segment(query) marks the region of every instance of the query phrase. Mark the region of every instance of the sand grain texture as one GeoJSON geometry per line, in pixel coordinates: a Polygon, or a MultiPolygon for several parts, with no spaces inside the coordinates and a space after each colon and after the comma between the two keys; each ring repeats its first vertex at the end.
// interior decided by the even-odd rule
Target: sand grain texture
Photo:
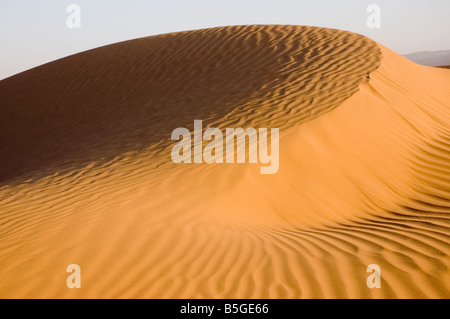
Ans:
{"type": "Polygon", "coordinates": [[[295,26],[234,26],[161,35],[118,43],[67,57],[0,81],[0,297],[42,298],[450,298],[450,70],[417,65],[363,36],[338,30],[295,26]],[[193,119],[202,119],[205,127],[280,127],[280,168],[276,175],[261,175],[257,164],[174,164],[170,158],[172,130],[178,127],[193,129],[193,119]],[[66,288],[66,266],[75,263],[82,268],[82,289],[66,288]],[[366,267],[374,263],[382,268],[382,289],[368,289],[366,267]]]}

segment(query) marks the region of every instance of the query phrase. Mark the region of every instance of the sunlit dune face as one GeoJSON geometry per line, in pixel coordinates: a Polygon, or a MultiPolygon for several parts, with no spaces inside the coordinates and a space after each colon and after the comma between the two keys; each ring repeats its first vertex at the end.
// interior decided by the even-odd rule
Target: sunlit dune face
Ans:
{"type": "Polygon", "coordinates": [[[449,70],[418,66],[363,36],[333,29],[295,26],[236,26],[167,34],[118,43],[77,54],[0,81],[0,279],[0,297],[63,298],[385,298],[450,297],[450,169],[449,70]],[[229,128],[277,129],[277,170],[262,175],[258,159],[251,161],[247,151],[241,161],[219,162],[194,158],[197,147],[202,155],[207,142],[193,143],[196,136],[214,127],[221,134],[229,128]],[[192,132],[190,160],[175,160],[172,151],[178,140],[170,138],[173,132],[192,132]],[[67,269],[81,270],[81,286],[69,287],[67,269]],[[369,286],[367,269],[381,269],[380,285],[369,286]],[[195,133],[194,123],[201,123],[199,132],[195,133]]]}

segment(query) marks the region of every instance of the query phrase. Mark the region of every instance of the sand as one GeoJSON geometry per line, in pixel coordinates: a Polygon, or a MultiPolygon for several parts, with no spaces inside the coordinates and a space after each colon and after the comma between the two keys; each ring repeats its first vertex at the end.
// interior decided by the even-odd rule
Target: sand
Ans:
{"type": "Polygon", "coordinates": [[[161,35],[117,43],[64,58],[0,81],[0,298],[450,298],[450,70],[417,65],[362,35],[332,29],[296,26],[234,26],[161,35]],[[257,164],[174,164],[171,159],[171,133],[177,126],[192,129],[194,119],[202,119],[204,127],[280,128],[280,164],[278,174],[261,175],[257,164]],[[68,289],[66,266],[77,263],[81,268],[81,289],[68,289]],[[368,289],[366,268],[372,263],[381,266],[381,288],[368,289]]]}

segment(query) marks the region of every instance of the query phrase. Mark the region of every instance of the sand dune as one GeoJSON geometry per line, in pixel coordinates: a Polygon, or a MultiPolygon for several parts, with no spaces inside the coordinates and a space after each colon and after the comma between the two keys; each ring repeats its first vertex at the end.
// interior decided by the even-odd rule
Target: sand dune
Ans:
{"type": "Polygon", "coordinates": [[[67,298],[450,298],[450,70],[417,65],[363,36],[333,29],[293,26],[235,26],[160,35],[113,44],[64,58],[0,81],[0,297],[67,298]],[[178,127],[193,128],[193,119],[201,119],[206,127],[280,127],[280,165],[277,175],[261,175],[255,164],[174,164],[171,159],[171,131],[178,127]],[[82,268],[82,289],[67,289],[67,265],[76,263],[82,268]],[[368,289],[366,266],[376,263],[382,268],[382,286],[378,289],[368,289]]]}

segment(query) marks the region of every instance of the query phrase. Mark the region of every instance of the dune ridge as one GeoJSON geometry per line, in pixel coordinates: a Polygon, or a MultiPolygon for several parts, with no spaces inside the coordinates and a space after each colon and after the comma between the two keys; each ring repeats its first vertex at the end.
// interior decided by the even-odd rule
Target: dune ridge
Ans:
{"type": "Polygon", "coordinates": [[[235,26],[168,34],[123,42],[77,54],[0,81],[0,148],[3,155],[0,161],[0,297],[117,298],[450,298],[450,71],[417,65],[359,34],[324,28],[292,26],[235,26]],[[210,127],[280,127],[280,170],[273,176],[260,176],[259,167],[248,164],[173,164],[170,159],[170,132],[177,127],[192,127],[193,119],[201,119],[210,127]],[[82,289],[68,289],[65,284],[67,264],[78,263],[82,270],[82,289]],[[382,289],[368,289],[366,266],[375,263],[382,268],[382,289]]]}

